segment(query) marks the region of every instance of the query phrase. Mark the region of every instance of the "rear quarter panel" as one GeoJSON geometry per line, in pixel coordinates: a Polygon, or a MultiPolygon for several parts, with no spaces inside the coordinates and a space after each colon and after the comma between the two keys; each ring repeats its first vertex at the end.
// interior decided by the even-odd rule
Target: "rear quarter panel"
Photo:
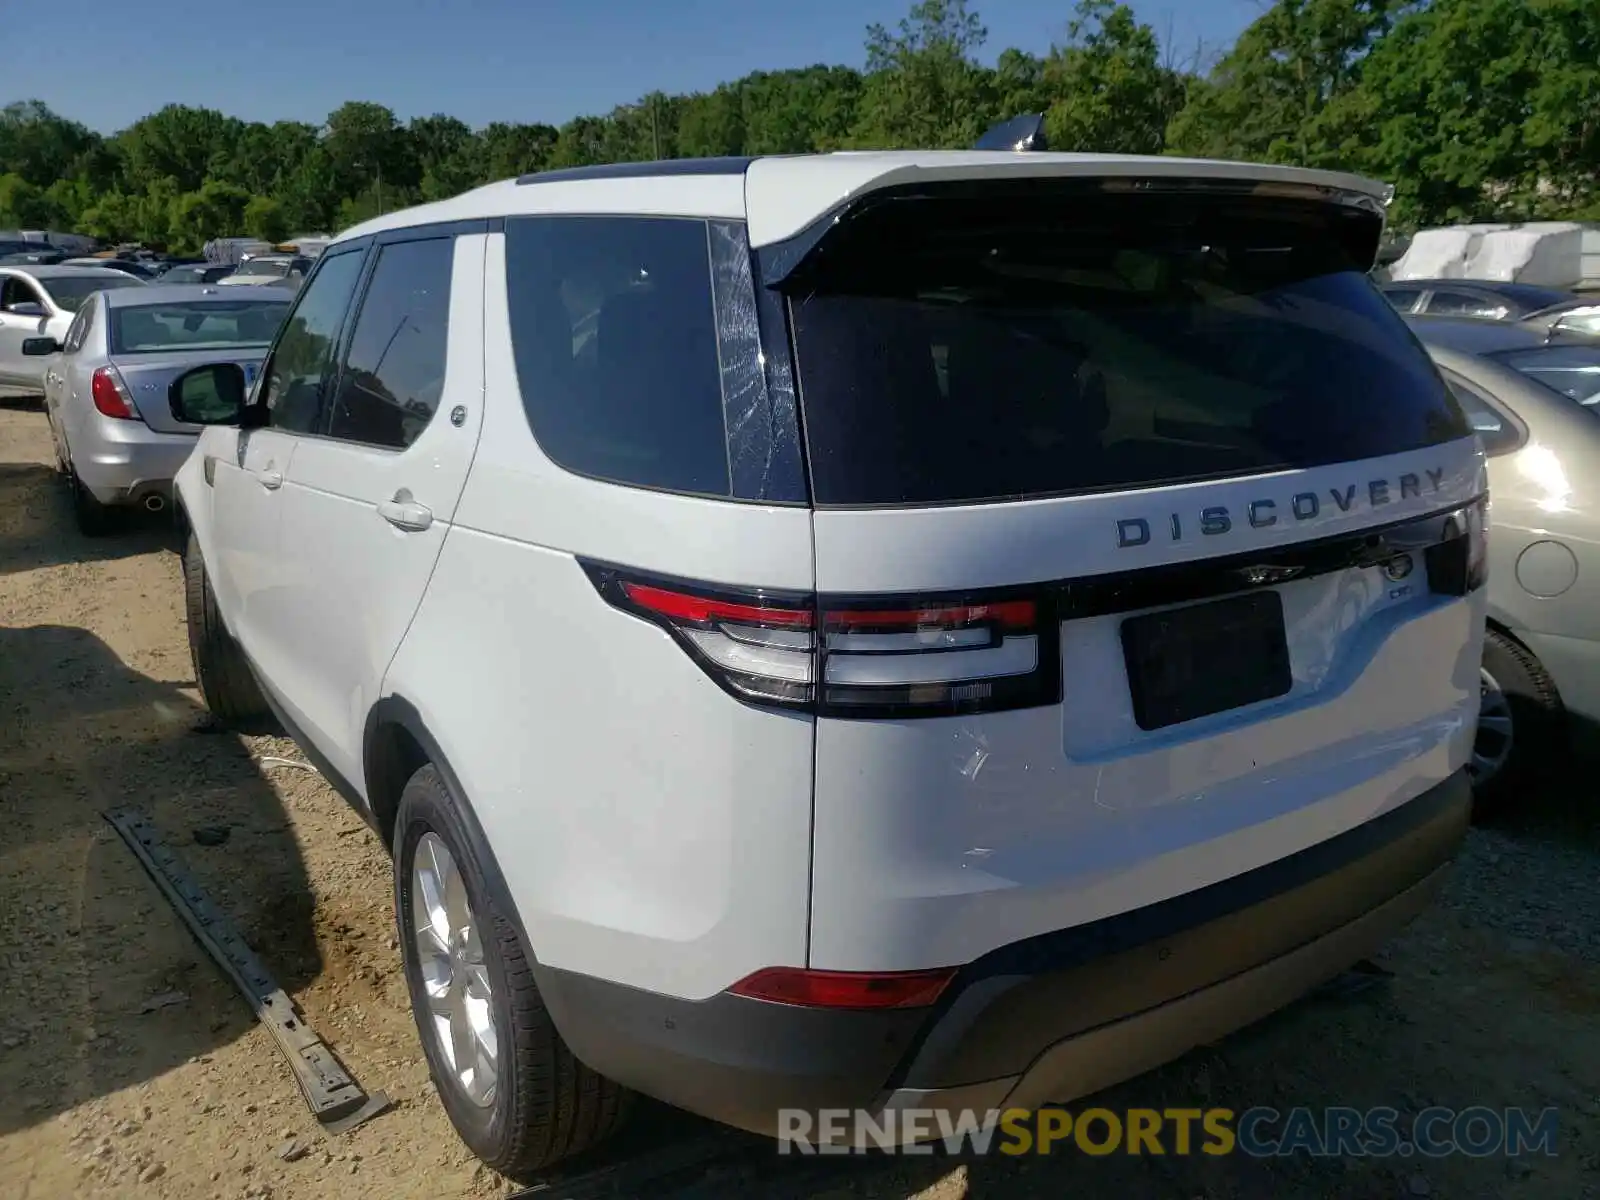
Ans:
{"type": "Polygon", "coordinates": [[[408,699],[448,757],[492,847],[540,963],[683,998],[706,998],[760,967],[805,964],[810,870],[813,720],[745,706],[720,689],[665,632],[604,603],[576,556],[715,583],[806,590],[812,586],[810,512],[646,492],[576,476],[552,464],[535,442],[523,412],[509,337],[502,237],[490,235],[487,263],[484,427],[473,466],[426,594],[383,684],[383,693],[408,699]]]}

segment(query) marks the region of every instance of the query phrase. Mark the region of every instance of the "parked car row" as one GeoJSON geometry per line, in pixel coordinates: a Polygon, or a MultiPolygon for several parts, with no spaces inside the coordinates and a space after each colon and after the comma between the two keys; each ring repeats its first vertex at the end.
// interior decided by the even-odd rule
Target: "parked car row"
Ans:
{"type": "Polygon", "coordinates": [[[243,727],[272,716],[390,846],[403,973],[432,1077],[456,1131],[488,1165],[517,1176],[583,1150],[618,1126],[634,1091],[769,1135],[782,1109],[1007,1109],[1094,1092],[1260,1017],[1371,952],[1434,895],[1474,805],[1506,804],[1559,751],[1564,713],[1600,718],[1600,566],[1586,553],[1600,352],[1517,324],[1402,318],[1368,279],[1383,236],[1383,185],[1338,173],[1172,159],[1049,155],[1008,124],[1002,153],[861,154],[629,164],[541,173],[365,223],[332,241],[297,288],[118,286],[80,304],[64,336],[35,331],[21,351],[42,364],[56,450],[91,529],[100,503],[156,495],[171,474],[196,681],[217,720],[243,727]]]}
{"type": "Polygon", "coordinates": [[[1382,283],[1381,288],[1386,297],[1402,314],[1518,322],[1550,338],[1567,335],[1600,336],[1600,296],[1575,294],[1558,289],[1508,282],[1454,279],[1417,279],[1382,283]]]}

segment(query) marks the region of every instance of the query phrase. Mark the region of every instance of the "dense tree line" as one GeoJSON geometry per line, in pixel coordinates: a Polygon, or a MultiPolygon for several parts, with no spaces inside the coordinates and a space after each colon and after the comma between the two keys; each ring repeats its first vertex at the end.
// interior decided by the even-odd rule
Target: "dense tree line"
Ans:
{"type": "Polygon", "coordinates": [[[0,227],[53,227],[190,251],[212,236],[243,233],[275,240],[297,231],[338,229],[378,212],[530,171],[610,161],[686,156],[824,151],[843,148],[966,147],[994,121],[1025,111],[1043,112],[1052,149],[1203,155],[1350,169],[1389,180],[1398,188],[1393,217],[1401,226],[1465,219],[1600,218],[1600,3],[1595,0],[1276,0],[1207,71],[1181,57],[1117,0],[1080,0],[1066,17],[1063,40],[1043,54],[1006,48],[990,67],[978,59],[987,31],[966,0],[921,0],[895,29],[868,28],[864,68],[825,66],[750,74],[701,94],[648,94],[603,116],[581,116],[563,125],[495,123],[477,131],[445,114],[400,121],[383,105],[351,101],[323,124],[245,122],[208,109],[171,105],[105,138],[31,100],[0,109],[0,227]]]}

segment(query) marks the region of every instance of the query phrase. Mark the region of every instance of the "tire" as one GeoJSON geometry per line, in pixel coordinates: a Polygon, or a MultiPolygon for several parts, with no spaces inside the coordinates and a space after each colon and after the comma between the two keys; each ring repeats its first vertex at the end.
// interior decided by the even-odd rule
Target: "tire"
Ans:
{"type": "Polygon", "coordinates": [[[103,536],[111,531],[114,515],[112,509],[98,501],[83,484],[74,471],[69,471],[68,480],[71,488],[74,520],[79,530],[84,536],[94,538],[103,536]]]}
{"type": "Polygon", "coordinates": [[[233,727],[252,726],[268,716],[269,710],[241,649],[222,623],[197,539],[190,533],[184,555],[185,594],[189,643],[195,680],[212,715],[223,725],[233,727]]]}
{"type": "Polygon", "coordinates": [[[1474,811],[1479,818],[1499,814],[1551,777],[1564,759],[1565,710],[1553,681],[1530,651],[1512,638],[1492,628],[1486,632],[1483,658],[1484,708],[1474,748],[1474,811]],[[1489,738],[1491,713],[1503,713],[1510,721],[1510,747],[1496,769],[1488,770],[1489,753],[1498,749],[1498,744],[1489,738]],[[1494,688],[1504,697],[1504,705],[1496,704],[1494,688]]]}
{"type": "MultiPolygon", "coordinates": [[[[504,899],[494,894],[482,865],[489,857],[472,824],[464,817],[435,766],[421,767],[406,784],[398,807],[394,835],[395,907],[405,976],[414,1015],[435,1088],[461,1140],[487,1167],[518,1180],[597,1145],[624,1124],[633,1094],[580,1063],[563,1042],[539,994],[525,948],[504,899]],[[429,956],[430,963],[450,962],[443,974],[453,981],[461,966],[480,967],[487,982],[497,1049],[493,1088],[484,1087],[488,1072],[476,1072],[470,1084],[457,1074],[431,1009],[422,948],[418,909],[428,907],[428,890],[415,871],[420,857],[425,872],[435,867],[440,846],[452,861],[463,889],[467,920],[479,933],[461,942],[460,959],[429,956]]],[[[437,987],[441,977],[436,965],[432,975],[437,987]]],[[[452,942],[459,925],[451,920],[452,942]]],[[[479,1062],[477,1043],[470,1043],[479,1062]]]]}

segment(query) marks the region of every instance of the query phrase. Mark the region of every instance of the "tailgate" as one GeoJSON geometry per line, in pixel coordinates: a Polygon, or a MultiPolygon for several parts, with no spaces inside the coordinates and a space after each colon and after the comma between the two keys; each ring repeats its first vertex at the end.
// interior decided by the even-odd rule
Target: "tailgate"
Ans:
{"type": "Polygon", "coordinates": [[[1123,194],[1009,186],[918,191],[844,216],[784,279],[813,490],[816,576],[824,648],[817,729],[812,967],[872,971],[956,965],[1009,942],[1151,903],[1291,854],[1418,794],[1462,766],[1470,748],[1482,620],[1482,452],[1435,370],[1360,265],[1377,219],[1340,203],[1264,195],[1123,194]]]}

